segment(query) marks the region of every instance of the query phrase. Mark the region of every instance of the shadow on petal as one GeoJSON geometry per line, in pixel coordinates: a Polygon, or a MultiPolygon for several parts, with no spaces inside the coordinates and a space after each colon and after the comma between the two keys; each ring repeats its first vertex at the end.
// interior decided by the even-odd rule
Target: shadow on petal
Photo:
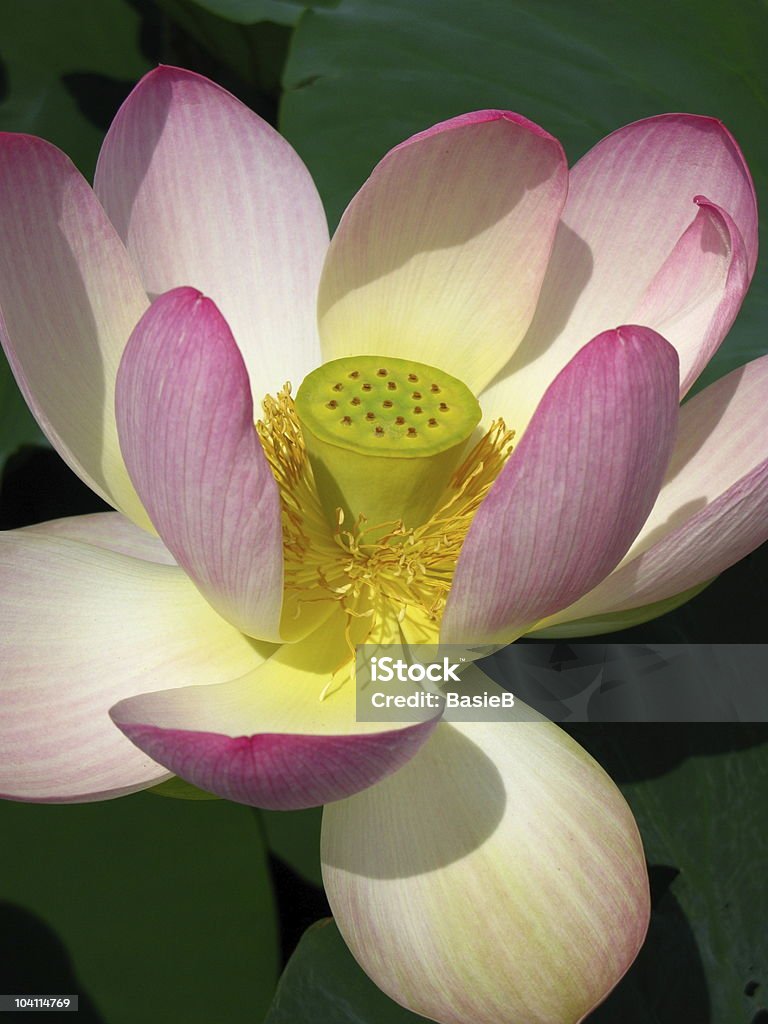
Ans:
{"type": "MultiPolygon", "coordinates": [[[[552,257],[545,276],[535,315],[521,344],[509,361],[499,372],[489,388],[507,383],[521,368],[535,362],[553,343],[566,328],[573,310],[592,276],[594,265],[594,255],[588,243],[562,220],[558,225],[553,252],[567,264],[567,275],[558,274],[558,263],[552,257]]],[[[512,426],[515,422],[514,383],[509,383],[510,402],[505,414],[512,426]]]]}
{"type": "Polygon", "coordinates": [[[345,843],[343,851],[335,844],[326,843],[324,858],[334,869],[374,878],[387,879],[411,877],[440,869],[465,857],[481,846],[494,832],[503,818],[507,800],[505,784],[493,761],[473,742],[446,722],[437,727],[441,742],[428,741],[412,761],[371,790],[345,801],[351,808],[358,799],[366,800],[370,815],[378,817],[377,830],[390,835],[393,841],[376,844],[345,843]],[[443,775],[452,775],[452,786],[429,785],[430,775],[439,780],[443,775]],[[397,807],[397,821],[386,821],[391,807],[397,807]],[[419,844],[409,842],[409,837],[419,837],[419,844]],[[430,828],[425,830],[422,823],[430,821],[430,828]]]}

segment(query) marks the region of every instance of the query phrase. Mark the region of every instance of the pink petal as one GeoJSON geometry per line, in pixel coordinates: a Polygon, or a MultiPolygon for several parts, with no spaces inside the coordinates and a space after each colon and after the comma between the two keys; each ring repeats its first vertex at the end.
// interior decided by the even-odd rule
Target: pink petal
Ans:
{"type": "Polygon", "coordinates": [[[29,136],[0,133],[0,338],[25,399],[52,444],[69,465],[95,492],[143,526],[149,525],[120,455],[113,409],[115,374],[126,340],[147,305],[146,295],[125,249],[86,182],[66,156],[48,142],[29,136]]]}
{"type": "Polygon", "coordinates": [[[0,738],[0,795],[25,801],[74,802],[114,797],[152,785],[166,777],[168,772],[136,749],[110,721],[107,711],[116,700],[151,689],[216,682],[241,675],[264,659],[255,646],[213,612],[179,568],[130,557],[103,549],[104,531],[97,526],[98,546],[63,538],[61,530],[42,527],[0,534],[0,586],[5,597],[0,608],[0,645],[2,652],[0,738]]]}
{"type": "Polygon", "coordinates": [[[652,325],[675,347],[681,357],[681,396],[685,395],[724,339],[739,310],[750,281],[746,250],[740,233],[729,214],[699,195],[695,200],[699,211],[641,298],[632,318],[635,322],[652,325]]]}
{"type": "Polygon", "coordinates": [[[461,552],[442,625],[441,638],[446,642],[511,641],[535,621],[574,601],[610,572],[626,552],[652,507],[671,453],[676,429],[678,362],[674,349],[656,333],[644,327],[625,326],[596,337],[576,355],[550,386],[519,445],[476,514],[461,552]]]}
{"type": "MultiPolygon", "coordinates": [[[[742,154],[728,130],[716,119],[684,114],[667,114],[632,123],[599,142],[571,171],[569,193],[535,317],[525,340],[482,401],[488,415],[506,415],[514,428],[523,430],[550,381],[582,345],[582,340],[621,322],[644,323],[666,336],[667,320],[646,319],[641,313],[643,299],[666,263],[682,263],[683,254],[693,258],[697,233],[706,231],[703,220],[685,240],[694,219],[696,197],[705,196],[710,209],[718,208],[732,220],[731,242],[717,242],[720,253],[727,244],[736,250],[740,234],[746,254],[746,282],[754,271],[757,249],[757,211],[753,184],[742,154]]],[[[688,378],[712,349],[743,296],[740,273],[727,283],[724,297],[722,283],[713,285],[726,305],[722,311],[715,302],[710,315],[692,317],[685,332],[669,339],[681,343],[681,363],[688,378]]],[[[706,301],[703,288],[698,294],[688,279],[681,309],[697,296],[706,301]]],[[[699,264],[710,264],[707,276],[716,268],[717,256],[697,253],[699,264]]],[[[673,283],[668,280],[660,287],[668,294],[673,283]]],[[[654,312],[664,314],[668,308],[663,303],[654,312]]]]}
{"type": "Polygon", "coordinates": [[[192,285],[212,297],[229,323],[245,358],[257,407],[265,393],[278,390],[289,379],[297,383],[320,361],[315,311],[318,278],[329,239],[325,217],[315,186],[297,154],[270,126],[223,89],[197,74],[162,66],[145,76],[122,106],[104,142],[95,177],[96,192],[139,267],[146,289],[152,297],[178,286],[192,285]]]}
{"type": "Polygon", "coordinates": [[[65,518],[23,528],[23,535],[41,535],[79,541],[138,559],[168,565],[175,565],[176,561],[160,539],[135,526],[132,522],[117,512],[104,512],[65,518]]]}
{"type": "Polygon", "coordinates": [[[622,564],[603,582],[574,605],[555,616],[553,623],[634,607],[669,598],[713,578],[768,539],[768,356],[764,356],[721,378],[681,407],[679,436],[663,486],[653,510],[622,564]]]}
{"type": "Polygon", "coordinates": [[[187,687],[182,690],[147,693],[121,702],[111,710],[112,719],[136,745],[177,775],[199,787],[236,802],[273,809],[295,809],[319,805],[358,792],[395,771],[411,758],[433,730],[437,720],[386,726],[356,721],[354,680],[348,677],[349,664],[341,670],[339,664],[350,657],[346,647],[344,614],[338,613],[317,633],[298,644],[285,645],[260,669],[217,687],[187,687]]]}
{"type": "Polygon", "coordinates": [[[385,156],[347,208],[329,250],[320,288],[319,313],[324,359],[363,353],[418,359],[452,373],[474,389],[482,387],[507,360],[527,329],[535,308],[567,186],[567,169],[561,145],[542,129],[518,115],[498,110],[485,110],[448,120],[402,143],[385,156]]]}
{"type": "Polygon", "coordinates": [[[118,374],[116,404],[120,442],[131,477],[161,538],[215,609],[238,629],[262,639],[278,640],[282,602],[282,537],[279,493],[256,432],[247,370],[230,330],[213,302],[191,288],[178,288],[155,300],[130,337],[118,374]]]}
{"type": "Polygon", "coordinates": [[[324,808],[322,835],[323,879],[336,923],[355,957],[380,988],[404,1007],[446,1024],[577,1024],[613,988],[634,958],[644,938],[649,915],[648,884],[641,842],[629,808],[605,772],[571,739],[549,722],[442,723],[425,747],[403,769],[374,788],[324,808]]]}

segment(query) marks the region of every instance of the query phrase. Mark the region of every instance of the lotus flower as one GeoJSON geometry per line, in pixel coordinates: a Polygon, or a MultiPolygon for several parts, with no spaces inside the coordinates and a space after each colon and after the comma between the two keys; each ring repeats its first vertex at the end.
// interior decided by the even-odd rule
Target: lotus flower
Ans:
{"type": "Polygon", "coordinates": [[[577,1022],[606,995],[634,959],[648,919],[647,881],[638,830],[622,797],[599,766],[553,724],[536,722],[363,724],[355,721],[350,655],[359,642],[509,642],[531,631],[589,632],[609,621],[641,621],[682,600],[766,539],[768,361],[760,358],[678,405],[726,334],[745,293],[757,258],[753,183],[735,141],[716,119],[674,113],[630,124],[602,141],[569,172],[558,141],[519,115],[493,109],[455,117],[407,140],[386,155],[350,204],[330,245],[318,192],[292,147],[233,97],[197,75],[163,67],[146,76],[122,106],[104,142],[92,191],[64,155],[41,139],[5,134],[0,147],[0,303],[4,346],[20,387],[50,441],[75,472],[118,511],[9,531],[0,538],[3,794],[12,799],[58,802],[106,799],[156,785],[173,774],[224,798],[275,809],[324,804],[323,873],[338,925],[364,970],[396,1001],[443,1022],[577,1022]]]}

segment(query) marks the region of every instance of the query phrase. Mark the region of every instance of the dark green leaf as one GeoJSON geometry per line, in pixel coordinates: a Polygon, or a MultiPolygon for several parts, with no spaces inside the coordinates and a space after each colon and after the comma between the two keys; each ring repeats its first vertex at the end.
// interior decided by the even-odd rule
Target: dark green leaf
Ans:
{"type": "Polygon", "coordinates": [[[322,877],[320,867],[320,830],[322,814],[321,807],[298,811],[261,811],[269,850],[287,863],[302,878],[322,888],[322,877]]]}
{"type": "MultiPolygon", "coordinates": [[[[254,109],[269,120],[274,120],[274,111],[266,109],[259,92],[268,94],[276,105],[286,55],[292,31],[288,24],[275,23],[275,19],[250,23],[242,23],[216,16],[195,0],[156,0],[168,16],[222,67],[233,73],[247,88],[250,95],[240,96],[254,109]]],[[[172,62],[187,66],[190,58],[183,46],[179,54],[171,54],[172,62]]],[[[218,77],[219,84],[234,86],[233,81],[224,81],[221,72],[218,77]]],[[[177,50],[181,40],[176,37],[177,50]]],[[[276,1],[275,6],[284,6],[276,1]]]]}
{"type": "Polygon", "coordinates": [[[594,1024],[676,1024],[682,1020],[732,1024],[749,1024],[768,997],[768,941],[764,849],[768,820],[768,727],[755,725],[609,726],[586,725],[569,730],[588,747],[621,785],[639,824],[656,887],[654,913],[649,938],[637,962],[615,993],[594,1017],[594,1024]]]}
{"type": "Polygon", "coordinates": [[[0,0],[0,55],[5,67],[7,94],[0,105],[0,129],[34,134],[45,138],[64,149],[87,177],[92,174],[104,129],[131,86],[150,66],[139,50],[139,15],[126,0],[102,0],[96,5],[90,0],[36,0],[31,4],[0,0]]]}
{"type": "MultiPolygon", "coordinates": [[[[182,1020],[187,1024],[257,1024],[272,998],[277,971],[276,922],[264,848],[250,809],[222,801],[192,803],[140,794],[113,801],[76,806],[30,805],[0,802],[0,897],[8,903],[0,904],[1,935],[15,928],[9,956],[0,965],[0,976],[6,986],[26,977],[38,992],[49,992],[63,972],[61,961],[68,954],[75,977],[71,991],[85,994],[108,1024],[182,1020]],[[44,948],[58,947],[56,935],[65,948],[51,961],[44,948]]],[[[21,991],[18,987],[0,987],[5,992],[21,991]]]]}
{"type": "Polygon", "coordinates": [[[0,471],[8,456],[23,444],[39,444],[46,443],[41,431],[28,409],[17,387],[7,363],[4,353],[0,349],[0,471]]]}
{"type": "Polygon", "coordinates": [[[285,25],[295,25],[304,9],[314,6],[329,6],[336,0],[192,0],[195,4],[220,17],[237,23],[246,24],[269,21],[285,25]]]}
{"type": "Polygon", "coordinates": [[[322,1021],[337,1024],[418,1024],[426,1019],[400,1007],[383,994],[368,978],[354,960],[343,941],[334,922],[329,919],[319,922],[307,930],[281,978],[275,998],[264,1024],[317,1024],[322,1021]]]}

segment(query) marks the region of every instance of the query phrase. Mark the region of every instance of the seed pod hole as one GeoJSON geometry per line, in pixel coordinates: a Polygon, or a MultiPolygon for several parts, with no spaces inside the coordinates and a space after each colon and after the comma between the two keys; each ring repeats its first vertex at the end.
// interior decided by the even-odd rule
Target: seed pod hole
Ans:
{"type": "Polygon", "coordinates": [[[324,466],[328,460],[339,460],[338,472],[342,477],[347,471],[343,452],[372,453],[376,458],[401,459],[430,458],[435,455],[450,462],[449,451],[460,448],[480,419],[479,405],[469,390],[457,379],[437,368],[380,353],[376,355],[344,358],[322,364],[304,378],[294,400],[310,458],[324,466]]]}

